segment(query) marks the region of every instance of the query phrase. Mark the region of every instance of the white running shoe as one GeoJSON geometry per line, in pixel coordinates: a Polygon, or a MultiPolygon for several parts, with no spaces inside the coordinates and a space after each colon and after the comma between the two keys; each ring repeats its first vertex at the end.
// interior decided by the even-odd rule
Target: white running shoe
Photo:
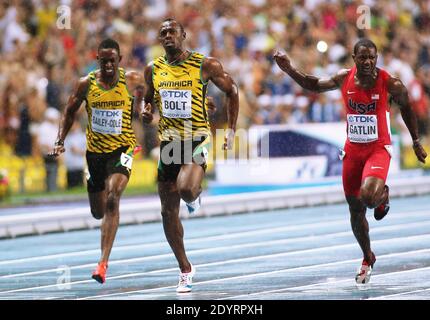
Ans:
{"type": "Polygon", "coordinates": [[[367,261],[363,259],[361,267],[358,270],[355,279],[357,284],[367,284],[370,280],[370,278],[372,271],[373,266],[376,260],[375,256],[372,252],[372,260],[373,260],[371,264],[367,262],[367,261]]]}
{"type": "Polygon", "coordinates": [[[362,264],[362,265],[358,271],[357,272],[355,279],[357,284],[366,284],[370,281],[370,277],[372,272],[372,267],[369,265],[362,264]]]}
{"type": "Polygon", "coordinates": [[[197,199],[192,202],[186,203],[186,207],[187,207],[189,214],[195,214],[200,209],[201,205],[201,198],[200,195],[197,199]]]}
{"type": "Polygon", "coordinates": [[[179,273],[179,282],[177,287],[176,290],[177,293],[184,293],[191,292],[192,288],[192,280],[194,275],[196,271],[195,267],[191,264],[191,271],[187,273],[179,273]]]}

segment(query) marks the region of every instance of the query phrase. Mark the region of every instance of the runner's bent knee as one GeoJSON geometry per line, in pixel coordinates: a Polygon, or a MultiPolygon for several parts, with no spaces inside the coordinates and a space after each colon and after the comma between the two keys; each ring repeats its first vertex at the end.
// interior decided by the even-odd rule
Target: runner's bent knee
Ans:
{"type": "Polygon", "coordinates": [[[113,210],[119,206],[120,194],[119,192],[115,191],[109,191],[107,197],[107,210],[108,212],[112,212],[113,210]]]}
{"type": "Polygon", "coordinates": [[[183,186],[178,189],[178,190],[181,197],[185,202],[190,202],[195,200],[198,196],[198,194],[199,188],[194,186],[183,186]]]}

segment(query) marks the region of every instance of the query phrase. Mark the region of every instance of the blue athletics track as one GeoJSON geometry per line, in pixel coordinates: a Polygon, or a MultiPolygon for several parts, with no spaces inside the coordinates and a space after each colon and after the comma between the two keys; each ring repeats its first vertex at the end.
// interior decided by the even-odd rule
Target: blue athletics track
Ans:
{"type": "Polygon", "coordinates": [[[339,299],[344,300],[369,299],[430,299],[430,195],[391,199],[391,212],[381,221],[374,221],[372,210],[367,214],[373,248],[377,258],[370,284],[357,286],[354,281],[355,273],[361,262],[362,255],[350,229],[349,216],[346,204],[340,204],[192,219],[184,219],[185,242],[189,258],[196,267],[193,292],[185,294],[176,294],[175,289],[178,271],[176,261],[164,237],[161,222],[120,226],[111,256],[106,283],[102,285],[89,278],[99,256],[100,231],[96,229],[31,236],[0,240],[0,299],[120,299],[167,300],[313,300],[339,299]]]}

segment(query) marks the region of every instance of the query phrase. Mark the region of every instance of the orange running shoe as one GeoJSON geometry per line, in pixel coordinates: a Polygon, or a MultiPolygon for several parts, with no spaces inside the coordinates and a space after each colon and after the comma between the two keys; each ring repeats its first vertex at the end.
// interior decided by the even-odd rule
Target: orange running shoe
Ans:
{"type": "Polygon", "coordinates": [[[92,278],[98,282],[102,284],[105,282],[107,269],[108,267],[107,262],[99,262],[98,265],[92,275],[92,278]]]}

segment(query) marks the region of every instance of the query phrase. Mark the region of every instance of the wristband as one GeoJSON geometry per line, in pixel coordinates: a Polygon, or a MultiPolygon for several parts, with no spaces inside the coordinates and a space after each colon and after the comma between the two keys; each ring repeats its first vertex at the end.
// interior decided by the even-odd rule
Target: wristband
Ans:
{"type": "Polygon", "coordinates": [[[57,146],[64,146],[64,140],[58,139],[56,140],[54,145],[57,146]]]}

